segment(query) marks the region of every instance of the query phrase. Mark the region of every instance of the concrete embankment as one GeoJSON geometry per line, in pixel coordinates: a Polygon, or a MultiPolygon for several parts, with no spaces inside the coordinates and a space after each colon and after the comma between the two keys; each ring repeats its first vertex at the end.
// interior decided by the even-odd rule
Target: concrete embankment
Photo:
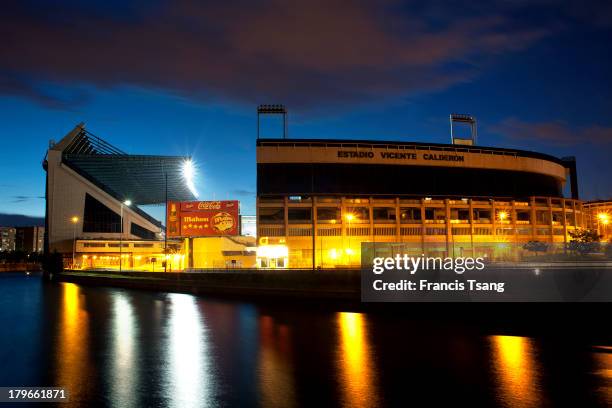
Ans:
{"type": "Polygon", "coordinates": [[[354,301],[360,299],[360,271],[356,269],[336,270],[231,270],[212,270],[204,272],[181,272],[177,273],[117,271],[65,271],[54,276],[55,280],[75,283],[143,289],[184,292],[198,294],[205,294],[265,297],[272,296],[278,297],[328,299],[354,301]]]}

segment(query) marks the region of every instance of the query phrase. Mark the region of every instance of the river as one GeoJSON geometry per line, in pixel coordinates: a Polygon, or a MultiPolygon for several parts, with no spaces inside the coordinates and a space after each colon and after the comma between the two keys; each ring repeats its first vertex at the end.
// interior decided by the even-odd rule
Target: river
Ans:
{"type": "MultiPolygon", "coordinates": [[[[390,304],[387,311],[357,311],[339,306],[304,304],[294,301],[256,302],[209,298],[177,293],[153,292],[44,282],[38,274],[0,273],[0,319],[3,328],[0,340],[0,386],[63,386],[69,391],[70,401],[60,406],[167,407],[213,406],[310,407],[336,406],[355,407],[390,406],[604,406],[612,404],[612,346],[608,336],[573,336],[570,328],[548,331],[488,326],[422,315],[427,305],[413,305],[394,312],[390,304]]],[[[455,305],[442,305],[450,316],[458,309],[455,305]]],[[[482,310],[490,306],[480,303],[469,310],[482,310]]]]}

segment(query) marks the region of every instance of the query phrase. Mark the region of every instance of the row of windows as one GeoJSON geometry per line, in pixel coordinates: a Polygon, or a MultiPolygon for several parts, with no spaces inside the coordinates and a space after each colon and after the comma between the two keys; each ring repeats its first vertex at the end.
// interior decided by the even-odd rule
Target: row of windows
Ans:
{"type": "MultiPolygon", "coordinates": [[[[340,223],[344,220],[348,223],[370,223],[369,207],[347,207],[342,218],[341,208],[331,207],[317,207],[316,214],[318,223],[340,223]]],[[[512,222],[514,217],[518,223],[530,223],[531,211],[527,209],[519,209],[514,212],[501,209],[489,209],[473,208],[472,213],[472,219],[478,223],[491,223],[493,218],[493,211],[495,211],[495,219],[499,222],[512,222]]],[[[284,223],[284,207],[261,207],[259,211],[259,222],[263,224],[284,223]]],[[[312,208],[289,207],[288,214],[288,223],[312,223],[312,208]]],[[[563,212],[559,211],[537,210],[535,214],[535,224],[545,225],[563,222],[563,212]]],[[[372,217],[374,221],[395,223],[397,219],[396,209],[392,207],[372,207],[372,217]]],[[[420,208],[409,207],[400,209],[399,218],[401,223],[409,223],[420,222],[424,219],[420,208]]],[[[424,217],[425,221],[446,221],[446,208],[424,208],[424,217]]],[[[450,209],[450,220],[469,222],[470,209],[450,209]]],[[[574,213],[567,213],[566,219],[569,224],[574,224],[574,213]]]]}
{"type": "MultiPolygon", "coordinates": [[[[495,228],[494,232],[492,228],[486,228],[478,227],[473,229],[473,235],[515,235],[532,235],[534,231],[530,228],[495,228]]],[[[285,236],[285,228],[275,228],[262,227],[260,230],[260,235],[270,237],[285,236]]],[[[370,227],[352,227],[346,229],[346,236],[369,236],[371,231],[370,227]]],[[[536,228],[535,235],[564,235],[564,228],[536,228]]],[[[298,236],[307,237],[312,236],[312,229],[308,228],[289,228],[287,236],[298,236]]],[[[339,237],[343,234],[341,228],[333,228],[331,229],[318,229],[318,236],[323,237],[339,237]]],[[[400,230],[400,235],[405,236],[418,236],[423,235],[423,230],[421,227],[402,227],[400,230]]],[[[396,229],[393,227],[375,227],[373,236],[396,236],[396,229]]],[[[425,227],[424,235],[447,235],[447,229],[439,227],[425,227]]],[[[451,230],[451,235],[459,236],[464,235],[472,235],[472,229],[468,227],[453,227],[451,230]]]]}

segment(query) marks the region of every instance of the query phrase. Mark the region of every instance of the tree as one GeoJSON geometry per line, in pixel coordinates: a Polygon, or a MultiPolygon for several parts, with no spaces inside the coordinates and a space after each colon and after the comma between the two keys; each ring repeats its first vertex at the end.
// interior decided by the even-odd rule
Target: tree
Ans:
{"type": "Polygon", "coordinates": [[[577,252],[582,255],[585,255],[589,253],[598,252],[600,249],[600,239],[603,237],[594,230],[584,229],[576,229],[578,230],[568,232],[571,238],[568,247],[569,250],[577,252]]]}

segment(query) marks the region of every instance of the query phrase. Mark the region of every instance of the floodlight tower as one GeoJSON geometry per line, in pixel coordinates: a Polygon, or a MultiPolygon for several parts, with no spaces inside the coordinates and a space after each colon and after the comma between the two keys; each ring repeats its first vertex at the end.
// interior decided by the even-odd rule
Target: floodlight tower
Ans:
{"type": "Polygon", "coordinates": [[[275,104],[269,105],[259,105],[257,108],[257,137],[259,140],[260,134],[260,115],[283,115],[283,139],[287,139],[287,110],[284,105],[279,104],[275,104]]]}
{"type": "Polygon", "coordinates": [[[452,144],[467,145],[476,145],[477,139],[477,125],[476,118],[470,115],[464,114],[458,114],[454,113],[450,115],[451,142],[452,144]],[[470,139],[456,137],[454,130],[454,123],[465,123],[470,125],[471,135],[470,139]]]}

